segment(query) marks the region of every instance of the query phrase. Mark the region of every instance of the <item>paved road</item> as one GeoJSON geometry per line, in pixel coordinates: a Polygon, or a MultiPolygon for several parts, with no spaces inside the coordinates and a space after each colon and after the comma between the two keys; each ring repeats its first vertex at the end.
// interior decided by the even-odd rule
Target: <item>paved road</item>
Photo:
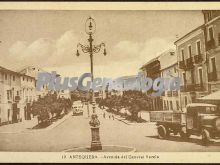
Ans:
{"type": "MultiPolygon", "coordinates": [[[[0,133],[0,151],[42,151],[52,151],[54,152],[61,151],[75,147],[88,146],[90,145],[91,135],[89,124],[88,125],[89,120],[86,116],[71,116],[61,124],[51,130],[35,132],[25,133],[13,133],[15,134],[0,133]]],[[[200,145],[200,140],[194,137],[189,140],[189,142],[183,142],[179,136],[173,137],[168,140],[161,140],[157,138],[157,133],[155,125],[149,124],[144,123],[128,125],[124,123],[117,120],[105,119],[100,115],[101,126],[100,130],[101,134],[101,138],[102,144],[109,145],[118,145],[134,147],[139,151],[143,152],[174,151],[220,151],[220,146],[217,144],[206,147],[200,145]]]]}

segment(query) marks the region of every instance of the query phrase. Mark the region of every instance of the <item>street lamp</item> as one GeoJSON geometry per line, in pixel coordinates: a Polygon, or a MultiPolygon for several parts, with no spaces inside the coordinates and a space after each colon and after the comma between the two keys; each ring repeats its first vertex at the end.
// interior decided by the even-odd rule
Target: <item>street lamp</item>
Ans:
{"type": "MultiPolygon", "coordinates": [[[[90,57],[91,71],[91,81],[93,82],[94,77],[93,70],[93,55],[96,53],[100,52],[101,49],[104,48],[104,52],[103,53],[105,57],[107,53],[106,52],[105,45],[106,44],[102,43],[98,45],[93,45],[93,40],[92,35],[95,33],[96,29],[96,24],[94,19],[90,17],[86,20],[85,27],[85,31],[89,36],[89,40],[88,38],[89,45],[83,45],[79,43],[77,45],[77,49],[76,56],[80,56],[79,49],[80,47],[83,53],[88,53],[90,57]]],[[[95,107],[96,109],[95,104],[94,92],[92,89],[92,102],[93,114],[91,115],[91,119],[89,123],[91,127],[92,140],[91,145],[91,150],[93,151],[102,149],[99,132],[100,121],[98,119],[98,115],[96,114],[95,107]]]]}

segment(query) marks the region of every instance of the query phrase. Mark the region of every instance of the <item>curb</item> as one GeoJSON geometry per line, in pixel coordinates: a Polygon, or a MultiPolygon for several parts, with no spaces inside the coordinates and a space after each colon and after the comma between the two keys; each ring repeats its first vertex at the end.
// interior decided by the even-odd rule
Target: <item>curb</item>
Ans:
{"type": "Polygon", "coordinates": [[[122,119],[115,117],[115,119],[117,119],[119,121],[124,123],[128,125],[132,125],[131,124],[127,122],[123,119],[122,119]]]}
{"type": "Polygon", "coordinates": [[[43,130],[50,130],[56,127],[62,123],[71,116],[72,116],[71,110],[70,112],[61,119],[56,122],[43,130]]]}

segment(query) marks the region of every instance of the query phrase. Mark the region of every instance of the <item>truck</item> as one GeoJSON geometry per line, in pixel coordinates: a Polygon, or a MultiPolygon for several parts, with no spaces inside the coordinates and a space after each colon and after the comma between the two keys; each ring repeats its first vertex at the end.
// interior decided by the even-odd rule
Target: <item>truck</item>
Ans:
{"type": "Polygon", "coordinates": [[[198,103],[191,103],[186,106],[186,112],[161,111],[151,111],[150,114],[150,121],[152,122],[156,122],[157,128],[158,136],[160,139],[164,139],[169,138],[170,134],[174,134],[175,135],[179,134],[182,138],[186,140],[190,137],[190,135],[202,136],[202,140],[201,141],[203,145],[208,145],[210,141],[218,141],[220,137],[220,114],[219,110],[217,106],[212,104],[198,103]]]}
{"type": "Polygon", "coordinates": [[[83,105],[82,101],[78,100],[79,101],[74,101],[72,105],[73,115],[74,116],[79,116],[83,115],[83,105]]]}

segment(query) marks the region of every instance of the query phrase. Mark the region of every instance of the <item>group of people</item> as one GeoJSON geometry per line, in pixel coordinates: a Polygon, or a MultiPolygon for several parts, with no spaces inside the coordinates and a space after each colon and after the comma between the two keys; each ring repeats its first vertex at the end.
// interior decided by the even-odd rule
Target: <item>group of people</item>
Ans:
{"type": "Polygon", "coordinates": [[[106,112],[103,108],[103,118],[106,119],[110,119],[114,120],[115,118],[114,114],[113,114],[106,112]]]}

